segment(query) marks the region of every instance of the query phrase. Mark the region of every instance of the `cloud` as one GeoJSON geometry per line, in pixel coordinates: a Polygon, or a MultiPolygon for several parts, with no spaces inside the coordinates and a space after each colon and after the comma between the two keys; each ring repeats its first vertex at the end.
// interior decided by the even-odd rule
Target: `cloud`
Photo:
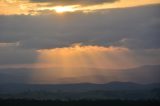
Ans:
{"type": "Polygon", "coordinates": [[[126,48],[112,47],[94,46],[90,45],[86,46],[82,46],[78,44],[75,45],[70,47],[58,48],[52,49],[38,50],[39,54],[39,55],[38,59],[40,63],[42,62],[50,64],[53,64],[53,66],[58,66],[67,69],[67,67],[88,67],[90,68],[95,66],[97,68],[117,68],[121,67],[121,68],[133,66],[135,64],[131,62],[129,54],[130,51],[126,48]],[[99,61],[100,60],[102,61],[99,61]]]}
{"type": "Polygon", "coordinates": [[[106,63],[109,69],[109,64],[112,63],[110,67],[116,65],[113,67],[131,67],[151,64],[152,65],[156,64],[160,64],[159,53],[160,55],[159,48],[160,48],[159,41],[159,28],[160,24],[159,5],[151,5],[149,6],[144,6],[131,8],[117,9],[106,10],[93,13],[84,14],[80,12],[71,13],[59,15],[55,14],[50,15],[28,16],[22,15],[16,16],[0,16],[0,46],[0,66],[6,67],[37,68],[43,65],[52,68],[56,63],[58,66],[61,61],[62,57],[59,53],[61,51],[66,52],[67,50],[68,53],[64,60],[71,61],[68,65],[75,64],[79,64],[83,65],[83,61],[90,66],[91,62],[86,58],[94,59],[94,63],[98,64],[100,68],[106,65],[100,63],[106,63]],[[80,50],[84,50],[78,53],[76,48],[72,45],[77,43],[81,43],[80,50]],[[42,57],[48,56],[52,56],[47,58],[53,60],[49,63],[42,57]],[[78,61],[73,61],[68,58],[77,58],[78,61]],[[73,51],[76,55],[71,56],[73,51]],[[83,57],[83,59],[78,58],[78,56],[83,57]],[[42,52],[37,52],[38,49],[42,52]]]}
{"type": "Polygon", "coordinates": [[[46,3],[51,3],[55,5],[73,5],[77,4],[82,5],[88,5],[99,4],[106,3],[110,3],[115,2],[120,0],[30,0],[31,2],[38,3],[43,3],[41,2],[46,3]]]}
{"type": "Polygon", "coordinates": [[[83,45],[75,44],[75,45],[68,47],[58,48],[50,49],[46,49],[38,50],[39,55],[38,57],[38,61],[41,63],[45,63],[55,66],[61,67],[67,69],[67,67],[80,67],[95,68],[114,69],[121,69],[126,68],[124,69],[135,67],[146,65],[149,65],[160,64],[159,57],[160,49],[156,49],[138,50],[132,50],[127,48],[121,47],[116,47],[112,46],[108,47],[100,46],[87,45],[83,45]]]}
{"type": "Polygon", "coordinates": [[[29,50],[23,49],[10,47],[1,49],[2,51],[0,54],[1,59],[0,64],[0,68],[24,68],[41,69],[45,68],[52,69],[58,67],[62,70],[64,69],[67,70],[67,68],[87,68],[118,69],[124,69],[142,66],[145,65],[151,65],[160,64],[160,50],[158,49],[150,49],[134,50],[123,47],[116,47],[112,46],[108,47],[102,46],[91,45],[73,44],[72,46],[66,47],[47,49],[32,50],[28,49],[29,50]]]}
{"type": "Polygon", "coordinates": [[[0,48],[5,47],[14,47],[19,46],[19,42],[9,43],[3,42],[5,43],[1,42],[3,43],[0,42],[0,48]]]}
{"type": "MultiPolygon", "coordinates": [[[[71,78],[77,75],[81,76],[85,74],[90,76],[88,80],[93,81],[93,82],[98,81],[95,76],[95,74],[100,77],[104,74],[107,74],[109,78],[110,73],[105,73],[103,70],[100,76],[99,74],[99,69],[104,69],[114,68],[118,69],[136,67],[146,65],[151,65],[160,64],[160,41],[159,43],[160,35],[160,16],[159,12],[160,8],[159,4],[155,5],[142,6],[138,7],[115,9],[109,9],[97,10],[97,6],[95,12],[84,13],[81,11],[75,11],[71,13],[56,14],[51,10],[46,9],[38,10],[34,10],[37,6],[42,7],[46,6],[47,7],[53,4],[45,4],[42,0],[40,4],[32,3],[27,8],[26,6],[28,2],[25,1],[26,5],[18,6],[9,7],[15,2],[11,1],[1,7],[7,7],[10,9],[5,12],[13,15],[5,16],[3,13],[0,17],[0,69],[5,69],[9,68],[14,69],[30,69],[35,70],[30,73],[34,76],[33,81],[43,76],[48,82],[53,80],[58,79],[57,81],[63,81],[69,77],[71,78]],[[30,12],[40,12],[40,14],[32,16],[30,12]],[[20,11],[16,7],[21,8],[20,11]],[[27,15],[19,15],[25,13],[27,15]],[[60,75],[62,79],[58,78],[60,75]],[[31,10],[28,12],[28,8],[31,10]],[[95,69],[92,71],[93,67],[95,69]]],[[[95,1],[85,1],[90,3],[86,5],[94,5],[99,2],[102,3],[103,1],[93,0],[95,1]]],[[[20,74],[24,73],[17,72],[15,76],[20,74]]],[[[0,15],[2,10],[4,11],[4,9],[0,9],[0,15]]],[[[19,1],[15,1],[16,5],[19,1]]],[[[80,0],[76,1],[80,3],[80,0]]],[[[18,81],[19,79],[15,80],[18,81]]]]}
{"type": "Polygon", "coordinates": [[[101,11],[111,9],[117,8],[115,9],[122,8],[127,8],[131,7],[148,5],[159,4],[160,2],[159,0],[139,0],[135,2],[134,0],[129,0],[131,1],[125,0],[0,0],[0,6],[1,4],[0,10],[0,14],[3,15],[37,15],[52,14],[63,13],[78,12],[83,12],[84,14],[90,12],[101,11]]]}
{"type": "Polygon", "coordinates": [[[106,10],[102,12],[91,13],[85,14],[77,12],[76,13],[64,14],[64,16],[52,14],[54,15],[26,16],[0,16],[0,28],[1,26],[0,33],[0,42],[6,42],[10,43],[15,42],[19,42],[22,48],[39,49],[46,49],[60,47],[65,47],[75,43],[82,43],[86,45],[113,46],[111,45],[126,47],[134,49],[144,49],[159,48],[159,38],[160,40],[159,32],[160,34],[159,28],[160,24],[159,5],[153,5],[151,6],[147,6],[131,8],[120,9],[106,10]]]}

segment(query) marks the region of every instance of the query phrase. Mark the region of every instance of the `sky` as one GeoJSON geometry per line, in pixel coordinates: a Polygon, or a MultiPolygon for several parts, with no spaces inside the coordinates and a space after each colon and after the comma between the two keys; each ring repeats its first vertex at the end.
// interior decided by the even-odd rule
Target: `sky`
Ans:
{"type": "MultiPolygon", "coordinates": [[[[17,77],[23,77],[20,79],[26,83],[77,83],[81,82],[102,83],[113,81],[130,81],[128,76],[114,70],[127,70],[150,65],[160,65],[160,41],[159,43],[160,35],[160,16],[159,12],[160,8],[160,0],[0,0],[0,76],[4,74],[8,76],[0,82],[18,82],[17,77]],[[9,76],[14,76],[11,80],[7,80],[9,76]],[[11,70],[19,70],[14,72],[11,70]],[[110,77],[102,79],[102,77],[110,77]],[[68,82],[64,80],[69,79],[68,82]],[[114,77],[110,76],[114,75],[114,77]]],[[[135,75],[140,74],[142,78],[147,76],[143,73],[136,72],[135,75]]],[[[155,76],[148,76],[150,80],[155,76]]],[[[149,81],[147,80],[143,82],[149,81]]]]}

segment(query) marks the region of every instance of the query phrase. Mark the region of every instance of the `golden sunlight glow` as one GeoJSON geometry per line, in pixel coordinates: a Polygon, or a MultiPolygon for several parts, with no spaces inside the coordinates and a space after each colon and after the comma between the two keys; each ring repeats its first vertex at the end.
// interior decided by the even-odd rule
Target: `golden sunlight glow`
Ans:
{"type": "Polygon", "coordinates": [[[80,44],[76,44],[70,47],[60,48],[42,50],[38,50],[39,56],[39,62],[53,64],[54,66],[67,67],[93,67],[95,66],[99,68],[119,68],[119,66],[121,66],[121,68],[128,66],[127,67],[131,66],[130,62],[126,61],[129,59],[122,58],[120,57],[125,57],[122,55],[129,54],[129,50],[127,48],[113,47],[92,46],[81,46],[80,44]],[[111,58],[113,57],[117,57],[118,60],[114,59],[111,58]],[[114,64],[111,63],[113,62],[114,64]],[[100,60],[102,61],[99,61],[100,60]],[[117,61],[114,61],[115,60],[117,61]]]}
{"type": "Polygon", "coordinates": [[[74,12],[75,11],[74,7],[76,6],[57,6],[55,8],[54,6],[54,10],[58,13],[69,12],[74,12]]]}
{"type": "Polygon", "coordinates": [[[64,6],[59,6],[60,4],[53,3],[49,2],[41,3],[43,2],[30,2],[30,0],[0,0],[0,14],[3,15],[22,15],[20,14],[27,15],[37,15],[46,13],[50,13],[52,11],[56,11],[57,13],[70,12],[74,12],[79,11],[86,12],[91,11],[102,10],[112,8],[126,8],[130,7],[146,5],[155,4],[160,4],[160,0],[120,0],[116,2],[105,3],[99,4],[86,5],[78,4],[69,4],[65,5],[61,4],[64,6]]]}
{"type": "MultiPolygon", "coordinates": [[[[32,82],[37,82],[45,83],[54,82],[66,82],[66,78],[75,78],[78,80],[76,81],[68,81],[71,82],[77,82],[81,81],[98,82],[96,78],[97,75],[103,75],[103,74],[107,75],[109,73],[113,73],[109,71],[106,70],[115,69],[119,69],[119,68],[123,69],[131,67],[135,67],[136,63],[130,52],[131,51],[126,48],[118,47],[112,47],[94,46],[90,45],[86,46],[82,46],[79,44],[74,44],[73,46],[69,47],[60,48],[48,49],[39,50],[37,51],[39,54],[37,63],[41,65],[40,67],[44,66],[45,70],[40,71],[39,69],[37,75],[36,71],[33,75],[32,82]],[[83,76],[90,76],[85,78],[83,76]]],[[[36,67],[38,67],[38,64],[36,64],[35,68],[36,67]]]]}
{"type": "Polygon", "coordinates": [[[99,10],[109,9],[120,8],[126,8],[138,6],[148,5],[155,4],[160,4],[160,0],[137,0],[139,1],[135,0],[119,0],[119,2],[109,3],[100,4],[91,6],[81,7],[78,9],[76,10],[79,10],[80,12],[80,10],[84,12],[87,12],[99,10]]]}

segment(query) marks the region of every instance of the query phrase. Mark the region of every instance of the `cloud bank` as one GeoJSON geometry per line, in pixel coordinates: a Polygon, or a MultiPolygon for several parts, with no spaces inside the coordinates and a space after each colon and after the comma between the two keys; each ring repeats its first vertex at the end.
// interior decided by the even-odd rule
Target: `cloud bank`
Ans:
{"type": "MultiPolygon", "coordinates": [[[[160,35],[159,37],[160,31],[159,32],[160,22],[160,17],[159,13],[160,7],[157,3],[157,5],[152,5],[128,8],[114,9],[104,10],[93,12],[83,14],[85,13],[78,11],[74,12],[65,14],[57,14],[37,15],[33,16],[29,15],[0,15],[0,69],[2,69],[2,73],[5,74],[4,70],[13,70],[11,69],[21,70],[25,69],[30,70],[28,74],[27,79],[32,79],[36,82],[47,81],[45,82],[64,81],[67,79],[71,81],[73,77],[84,75],[84,73],[89,76],[91,82],[99,81],[100,78],[105,78],[102,82],[110,79],[101,76],[104,74],[110,75],[110,70],[108,74],[107,69],[120,69],[137,67],[147,65],[155,65],[160,64],[160,41],[159,43],[160,35]],[[56,76],[61,76],[62,79],[58,78],[55,81],[56,76]],[[101,75],[99,75],[99,70],[101,70],[101,75]]],[[[14,76],[18,76],[27,71],[21,73],[17,72],[14,76]]],[[[80,79],[85,79],[89,80],[86,76],[80,79]]],[[[14,3],[10,1],[7,4],[14,3]]],[[[33,3],[33,5],[37,5],[37,3],[33,3]]],[[[47,5],[43,3],[39,5],[47,5]]],[[[145,74],[143,77],[145,78],[145,74]]]]}
{"type": "Polygon", "coordinates": [[[93,0],[0,0],[0,6],[1,4],[0,10],[0,14],[3,15],[37,15],[52,14],[56,14],[60,12],[66,13],[69,12],[80,12],[85,13],[98,11],[111,9],[116,8],[126,8],[131,7],[148,5],[155,4],[160,4],[160,1],[158,0],[137,0],[139,1],[131,0],[93,0]]]}
{"type": "Polygon", "coordinates": [[[48,3],[52,3],[54,5],[72,5],[76,4],[85,5],[90,5],[99,4],[106,3],[110,3],[115,2],[120,0],[57,0],[59,1],[55,0],[30,0],[31,2],[36,3],[41,3],[39,2],[48,3]]]}

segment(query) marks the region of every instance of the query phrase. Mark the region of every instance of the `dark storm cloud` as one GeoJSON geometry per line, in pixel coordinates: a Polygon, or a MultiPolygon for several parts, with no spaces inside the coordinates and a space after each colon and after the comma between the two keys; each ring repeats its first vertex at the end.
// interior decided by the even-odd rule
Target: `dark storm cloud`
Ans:
{"type": "Polygon", "coordinates": [[[20,41],[22,46],[22,47],[34,49],[41,49],[61,47],[68,46],[74,43],[82,43],[88,45],[114,46],[122,46],[130,48],[134,48],[139,49],[144,48],[146,49],[159,48],[160,46],[159,42],[160,36],[159,37],[160,31],[159,29],[160,25],[160,17],[159,13],[160,7],[159,5],[149,5],[151,6],[146,6],[130,8],[120,9],[113,9],[101,11],[93,13],[86,14],[78,12],[76,13],[67,13],[62,16],[55,14],[50,15],[30,16],[0,16],[0,42],[13,42],[20,41]]]}
{"type": "Polygon", "coordinates": [[[43,3],[51,3],[57,5],[73,5],[74,4],[87,5],[101,4],[104,3],[110,3],[115,2],[120,0],[29,0],[34,3],[35,2],[36,3],[40,3],[38,2],[43,3]]]}

